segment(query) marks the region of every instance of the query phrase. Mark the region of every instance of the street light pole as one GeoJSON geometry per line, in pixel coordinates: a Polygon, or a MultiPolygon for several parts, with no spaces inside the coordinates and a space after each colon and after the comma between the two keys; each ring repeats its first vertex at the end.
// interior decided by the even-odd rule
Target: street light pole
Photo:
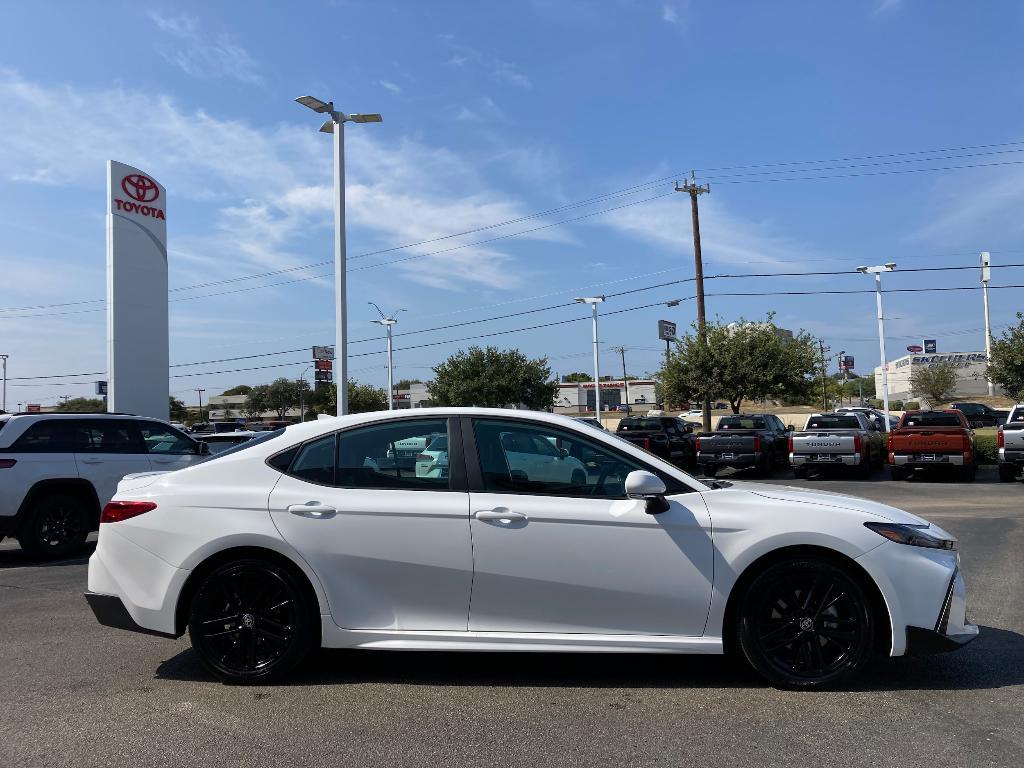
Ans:
{"type": "MultiPolygon", "coordinates": [[[[984,316],[985,332],[985,347],[987,366],[991,364],[991,335],[989,305],[989,296],[988,292],[991,273],[990,264],[990,252],[983,252],[980,254],[981,266],[981,281],[983,288],[984,316]]],[[[988,373],[988,366],[986,370],[987,393],[990,397],[994,395],[994,384],[988,373]]]]}
{"type": "Polygon", "coordinates": [[[303,385],[304,383],[304,376],[312,366],[310,365],[304,369],[299,378],[300,410],[300,423],[304,423],[304,393],[305,389],[303,385]]]}
{"type": "Polygon", "coordinates": [[[881,273],[894,271],[896,267],[895,263],[890,262],[883,265],[870,267],[864,266],[857,267],[858,271],[864,274],[873,274],[875,278],[877,315],[881,369],[882,373],[882,391],[884,418],[884,428],[887,433],[890,429],[889,422],[889,401],[887,367],[885,345],[884,318],[882,298],[881,273]]]}
{"type": "Polygon", "coordinates": [[[329,118],[320,128],[320,132],[333,133],[335,204],[334,209],[335,239],[335,290],[336,358],[338,366],[337,387],[337,415],[342,416],[348,413],[347,368],[347,309],[345,207],[344,126],[346,122],[366,123],[383,121],[380,114],[348,114],[335,110],[333,102],[325,102],[309,95],[296,98],[295,101],[321,114],[328,114],[329,118]]]}
{"type": "Polygon", "coordinates": [[[6,413],[6,397],[7,375],[7,360],[10,355],[4,354],[0,354],[0,361],[2,361],[2,374],[3,378],[2,393],[2,400],[0,400],[0,412],[6,413]]]}
{"type": "Polygon", "coordinates": [[[199,418],[201,422],[203,420],[202,401],[202,395],[206,389],[196,388],[198,394],[199,402],[199,418]]]}
{"type": "Polygon", "coordinates": [[[388,410],[394,410],[394,386],[393,373],[392,342],[392,328],[397,322],[397,314],[405,309],[398,309],[389,316],[386,316],[374,302],[367,302],[375,308],[380,315],[380,319],[371,321],[374,323],[382,326],[386,329],[387,349],[388,405],[388,410]]]}
{"type": "Polygon", "coordinates": [[[579,297],[575,298],[575,302],[590,304],[592,311],[592,333],[593,353],[595,400],[595,411],[596,417],[600,422],[601,414],[601,406],[599,360],[599,349],[598,328],[597,324],[598,318],[598,304],[604,302],[606,297],[603,295],[594,297],[579,297]]]}

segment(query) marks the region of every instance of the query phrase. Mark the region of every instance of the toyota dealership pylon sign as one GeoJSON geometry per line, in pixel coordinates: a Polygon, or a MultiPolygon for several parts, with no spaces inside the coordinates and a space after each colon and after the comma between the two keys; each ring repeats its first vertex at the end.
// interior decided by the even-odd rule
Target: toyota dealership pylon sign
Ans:
{"type": "Polygon", "coordinates": [[[107,248],[107,356],[108,410],[167,419],[169,415],[168,271],[166,237],[166,190],[152,176],[136,168],[114,161],[108,161],[107,248]]]}

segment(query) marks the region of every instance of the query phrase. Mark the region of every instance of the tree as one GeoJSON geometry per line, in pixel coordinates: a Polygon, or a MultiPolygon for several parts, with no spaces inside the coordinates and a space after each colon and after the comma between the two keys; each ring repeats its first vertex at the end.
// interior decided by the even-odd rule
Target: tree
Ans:
{"type": "Polygon", "coordinates": [[[566,383],[584,383],[593,381],[593,376],[594,375],[582,372],[573,372],[563,376],[562,381],[566,383]]]}
{"type": "Polygon", "coordinates": [[[910,377],[911,390],[916,396],[925,398],[933,406],[944,401],[954,394],[957,381],[957,370],[954,364],[947,362],[943,362],[913,368],[910,377]]]}
{"type": "Polygon", "coordinates": [[[1018,402],[1024,401],[1024,312],[1018,312],[1017,317],[1019,321],[1018,325],[1007,329],[1000,338],[992,341],[991,348],[991,357],[988,368],[989,376],[994,383],[1006,391],[1008,395],[1018,402]]]}
{"type": "Polygon", "coordinates": [[[419,379],[402,379],[395,383],[395,390],[409,389],[414,384],[422,384],[423,382],[419,379]]]}
{"type": "Polygon", "coordinates": [[[246,385],[238,385],[227,390],[222,393],[223,396],[228,396],[247,395],[253,390],[253,386],[246,385]]]}
{"type": "Polygon", "coordinates": [[[101,413],[105,412],[106,408],[103,400],[98,398],[77,397],[69,399],[64,402],[57,405],[55,409],[57,412],[72,413],[101,413]]]}
{"type": "Polygon", "coordinates": [[[676,348],[658,375],[664,402],[725,398],[729,400],[733,413],[738,413],[745,399],[757,400],[791,398],[812,399],[815,385],[820,396],[820,354],[816,340],[803,330],[791,337],[781,333],[772,321],[773,315],[769,314],[763,322],[748,322],[742,319],[736,323],[727,324],[720,320],[706,324],[707,344],[700,343],[694,323],[693,331],[677,341],[676,348]]]}
{"type": "MultiPolygon", "coordinates": [[[[310,390],[307,382],[280,377],[265,387],[265,410],[276,411],[279,419],[283,421],[288,410],[298,407],[301,400],[310,390]]],[[[250,399],[259,387],[255,387],[249,395],[250,399]]]]}
{"type": "Polygon", "coordinates": [[[483,349],[473,346],[467,351],[460,351],[433,369],[435,374],[434,380],[427,385],[430,398],[437,406],[465,406],[504,407],[521,404],[531,409],[538,410],[551,408],[557,388],[546,358],[530,359],[517,349],[503,351],[489,346],[483,349]]]}
{"type": "Polygon", "coordinates": [[[243,405],[242,410],[246,417],[250,419],[259,418],[265,411],[270,410],[268,392],[269,386],[264,384],[251,388],[247,394],[245,403],[243,405]]]}
{"type": "Polygon", "coordinates": [[[176,397],[170,396],[169,399],[169,414],[172,421],[184,422],[188,414],[187,408],[184,402],[176,397]]]}
{"type": "MultiPolygon", "coordinates": [[[[384,389],[367,384],[361,384],[351,378],[348,382],[348,409],[350,414],[387,410],[387,394],[384,389]]],[[[319,389],[313,396],[311,401],[320,412],[334,415],[337,411],[337,386],[332,383],[319,389]]]]}

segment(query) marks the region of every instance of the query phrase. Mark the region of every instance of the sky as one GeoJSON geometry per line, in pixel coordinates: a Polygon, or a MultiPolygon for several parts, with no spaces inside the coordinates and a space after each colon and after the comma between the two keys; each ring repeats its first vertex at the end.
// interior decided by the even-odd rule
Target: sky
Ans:
{"type": "MultiPolygon", "coordinates": [[[[0,353],[8,354],[8,408],[90,394],[105,368],[105,165],[112,158],[147,170],[168,188],[171,393],[189,403],[235,385],[303,375],[312,345],[334,342],[331,140],[317,131],[321,118],[292,101],[305,93],[332,100],[345,112],[382,112],[383,123],[347,126],[350,370],[361,383],[386,384],[385,345],[370,300],[397,315],[395,377],[429,379],[432,366],[471,344],[490,344],[548,358],[554,372],[591,371],[589,308],[571,303],[577,295],[613,294],[601,308],[602,374],[622,372],[612,346],[624,345],[630,375],[653,373],[660,365],[659,318],[685,329],[695,320],[692,282],[694,264],[688,198],[673,183],[692,169],[712,190],[700,198],[705,276],[849,271],[840,275],[717,278],[706,281],[708,315],[729,321],[762,318],[824,338],[831,352],[852,354],[861,373],[879,363],[873,294],[820,294],[824,290],[871,290],[871,279],[852,272],[858,265],[897,262],[886,289],[978,286],[977,254],[988,249],[995,264],[1024,264],[1024,63],[1021,4],[859,0],[842,3],[583,0],[524,0],[514,3],[350,1],[291,3],[8,3],[0,13],[0,353]]],[[[925,336],[946,352],[983,349],[982,299],[979,291],[915,291],[886,295],[889,359],[925,336]]],[[[1024,288],[992,290],[992,324],[998,332],[1024,307],[1024,288]]],[[[998,268],[992,285],[1024,285],[1024,268],[998,268]]]]}

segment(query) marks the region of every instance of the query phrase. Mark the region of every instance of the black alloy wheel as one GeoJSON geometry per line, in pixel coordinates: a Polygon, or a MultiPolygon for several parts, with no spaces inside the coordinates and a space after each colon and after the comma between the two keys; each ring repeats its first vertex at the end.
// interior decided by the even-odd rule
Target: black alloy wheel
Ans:
{"type": "Polygon", "coordinates": [[[849,678],[859,672],[870,659],[874,642],[875,624],[868,597],[858,580],[845,569],[824,560],[805,559],[782,562],[769,567],[752,582],[743,597],[739,613],[739,641],[744,654],[753,668],[776,686],[795,689],[808,689],[826,687],[849,678]]]}
{"type": "Polygon", "coordinates": [[[244,559],[223,564],[206,576],[198,587],[192,602],[189,619],[189,634],[194,649],[208,669],[225,682],[244,684],[261,683],[279,678],[300,663],[318,640],[313,612],[295,575],[276,564],[258,559],[244,559]]]}
{"type": "Polygon", "coordinates": [[[86,506],[78,497],[65,493],[48,493],[36,499],[18,537],[19,543],[23,549],[36,556],[46,558],[59,558],[75,553],[83,547],[89,532],[88,510],[86,506]]]}

